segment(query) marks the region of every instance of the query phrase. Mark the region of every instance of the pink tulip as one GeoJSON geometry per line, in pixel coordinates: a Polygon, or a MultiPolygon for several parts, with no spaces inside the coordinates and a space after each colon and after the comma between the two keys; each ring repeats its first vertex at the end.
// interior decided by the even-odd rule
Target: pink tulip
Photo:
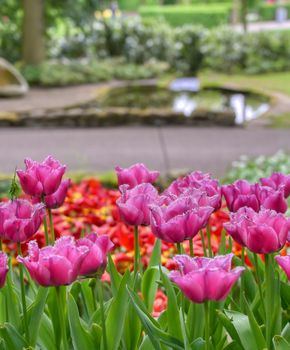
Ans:
{"type": "Polygon", "coordinates": [[[24,258],[20,256],[16,257],[20,263],[24,264],[30,274],[32,279],[42,286],[53,286],[68,285],[76,280],[80,270],[81,264],[89,252],[89,248],[85,246],[77,247],[75,241],[72,237],[62,237],[55,242],[54,246],[49,246],[39,249],[36,241],[29,242],[28,251],[28,256],[24,258]]]}
{"type": "Polygon", "coordinates": [[[42,163],[37,162],[30,159],[25,159],[26,170],[17,170],[17,174],[22,188],[25,193],[31,196],[36,197],[40,197],[50,195],[56,192],[59,187],[66,168],[65,166],[61,165],[59,161],[55,160],[52,156],[48,156],[42,163]]]}
{"type": "Polygon", "coordinates": [[[107,262],[107,253],[111,250],[114,245],[111,241],[108,236],[103,235],[98,237],[98,234],[92,233],[81,239],[76,242],[77,247],[85,246],[89,249],[89,253],[84,259],[81,264],[79,274],[85,276],[95,274],[99,272],[102,274],[106,266],[107,262]]]}
{"type": "Polygon", "coordinates": [[[287,209],[287,203],[284,197],[283,189],[275,190],[273,188],[256,184],[251,184],[245,180],[238,180],[232,184],[223,186],[222,187],[222,194],[224,195],[228,208],[231,212],[235,212],[244,207],[249,207],[258,212],[262,207],[284,213],[287,209]]]}
{"type": "Polygon", "coordinates": [[[17,199],[12,201],[6,202],[0,204],[0,237],[15,242],[21,242],[25,241],[35,234],[39,228],[45,215],[45,210],[43,204],[36,204],[32,205],[28,200],[17,199]]]}
{"type": "Polygon", "coordinates": [[[188,299],[189,298],[192,302],[201,303],[207,300],[218,301],[224,300],[226,298],[234,284],[245,269],[244,267],[237,267],[231,270],[231,262],[234,254],[230,254],[223,256],[217,256],[213,258],[209,258],[199,257],[191,258],[185,255],[178,255],[173,258],[179,266],[180,271],[172,271],[169,276],[172,281],[178,285],[178,286],[188,299]]]}
{"type": "Polygon", "coordinates": [[[282,188],[275,190],[273,188],[256,184],[255,186],[256,194],[261,206],[267,209],[271,209],[276,211],[277,212],[285,213],[287,211],[288,207],[287,201],[285,200],[284,193],[284,189],[282,188]]]}
{"type": "Polygon", "coordinates": [[[44,202],[47,208],[50,209],[55,209],[61,207],[63,204],[67,194],[69,186],[70,186],[70,179],[69,179],[61,182],[57,190],[57,191],[50,195],[45,196],[44,198],[44,202]]]}
{"type": "Polygon", "coordinates": [[[278,251],[285,245],[288,233],[290,229],[290,221],[285,218],[282,214],[268,209],[263,209],[257,213],[251,208],[246,207],[240,209],[235,213],[231,213],[231,219],[229,223],[224,224],[224,227],[230,236],[231,235],[236,242],[246,247],[253,252],[260,254],[266,254],[278,251]]]}
{"type": "Polygon", "coordinates": [[[286,175],[283,174],[278,172],[274,172],[270,177],[265,178],[261,178],[260,181],[262,185],[270,187],[274,189],[275,190],[279,190],[281,187],[284,191],[284,195],[287,199],[290,194],[290,174],[286,175]]]}
{"type": "Polygon", "coordinates": [[[199,192],[200,193],[205,193],[211,206],[216,210],[220,209],[221,203],[221,189],[219,183],[216,179],[212,179],[210,175],[199,171],[196,171],[184,177],[180,178],[176,180],[165,190],[164,195],[169,196],[175,195],[177,198],[181,195],[189,196],[191,195],[195,195],[199,192]]]}
{"type": "Polygon", "coordinates": [[[8,259],[7,255],[3,252],[0,252],[0,287],[1,289],[4,285],[6,280],[6,276],[8,272],[9,268],[8,267],[8,259]]]}
{"type": "Polygon", "coordinates": [[[194,197],[181,196],[167,206],[154,204],[150,206],[151,213],[151,217],[150,219],[152,232],[159,238],[165,241],[173,243],[179,243],[192,238],[204,227],[205,227],[211,214],[214,210],[213,207],[207,206],[200,206],[194,197]]]}
{"type": "Polygon", "coordinates": [[[145,165],[141,163],[137,163],[126,169],[127,168],[124,169],[118,166],[115,169],[117,176],[118,180],[118,184],[119,186],[124,185],[124,184],[129,186],[129,190],[136,186],[142,183],[153,183],[158,177],[160,173],[157,171],[150,171],[145,165]]]}
{"type": "Polygon", "coordinates": [[[129,185],[121,185],[120,188],[121,196],[116,202],[119,209],[120,214],[124,222],[130,225],[148,225],[150,222],[150,218],[149,205],[154,203],[158,197],[158,193],[156,189],[149,183],[143,183],[129,190],[129,185]]]}
{"type": "Polygon", "coordinates": [[[276,256],[275,258],[277,262],[280,266],[285,272],[287,276],[289,281],[290,281],[290,255],[286,256],[276,256]]]}
{"type": "Polygon", "coordinates": [[[222,186],[222,194],[224,195],[228,209],[232,212],[236,212],[243,207],[249,207],[258,212],[260,208],[260,204],[256,194],[256,187],[245,180],[236,180],[233,184],[222,186]]]}

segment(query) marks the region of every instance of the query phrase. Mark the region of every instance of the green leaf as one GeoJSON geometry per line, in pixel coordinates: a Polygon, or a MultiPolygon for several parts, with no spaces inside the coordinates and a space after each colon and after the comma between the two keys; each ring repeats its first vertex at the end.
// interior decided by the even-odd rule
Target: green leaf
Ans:
{"type": "Polygon", "coordinates": [[[226,254],[226,238],[225,231],[223,228],[221,235],[221,240],[219,246],[218,252],[221,256],[222,255],[226,254]]]}
{"type": "Polygon", "coordinates": [[[47,303],[49,311],[50,317],[53,327],[56,345],[57,348],[60,348],[61,336],[60,325],[59,320],[59,316],[58,314],[56,297],[57,297],[55,288],[51,287],[50,289],[49,287],[49,291],[47,299],[47,303]]]}
{"type": "Polygon", "coordinates": [[[146,269],[143,276],[141,284],[141,289],[147,309],[151,313],[152,311],[155,298],[158,287],[157,282],[159,280],[160,276],[159,267],[155,266],[146,269]]]}
{"type": "Polygon", "coordinates": [[[283,306],[285,309],[290,308],[290,285],[287,283],[281,281],[281,297],[283,306]]]}
{"type": "Polygon", "coordinates": [[[161,240],[157,238],[156,239],[153,250],[151,256],[150,260],[149,265],[148,267],[159,266],[161,262],[161,240]]]}
{"type": "Polygon", "coordinates": [[[26,341],[19,333],[13,325],[8,323],[4,323],[3,325],[0,325],[0,333],[5,342],[6,347],[10,350],[19,350],[24,348],[28,346],[27,342],[26,341]]]}
{"type": "Polygon", "coordinates": [[[283,329],[281,334],[283,337],[284,338],[289,342],[290,342],[290,322],[287,322],[284,328],[283,329]]]}
{"type": "Polygon", "coordinates": [[[71,294],[68,294],[68,317],[70,329],[71,339],[72,337],[73,348],[76,350],[93,349],[94,347],[94,343],[92,338],[88,330],[85,330],[81,321],[78,310],[75,300],[71,294]]]}
{"type": "Polygon", "coordinates": [[[141,335],[141,331],[142,329],[140,320],[131,302],[128,306],[124,327],[124,334],[123,338],[126,346],[126,349],[131,350],[138,349],[137,345],[139,341],[141,335]]]}
{"type": "Polygon", "coordinates": [[[41,349],[58,350],[58,347],[56,347],[56,344],[54,332],[52,323],[49,317],[44,313],[42,316],[40,323],[39,333],[37,341],[37,345],[38,343],[41,349]]]}
{"type": "Polygon", "coordinates": [[[186,330],[185,323],[184,319],[183,312],[182,308],[180,308],[179,313],[179,319],[181,326],[182,335],[184,344],[184,349],[187,350],[191,350],[191,346],[190,346],[186,330]]]}
{"type": "Polygon", "coordinates": [[[130,298],[146,332],[149,337],[152,344],[155,350],[162,350],[160,342],[171,347],[176,350],[181,349],[179,350],[184,350],[183,344],[181,341],[172,336],[160,329],[158,322],[152,318],[152,316],[148,313],[144,304],[133,290],[127,287],[128,292],[130,296],[130,298]]]}
{"type": "Polygon", "coordinates": [[[163,273],[162,268],[160,268],[160,273],[163,284],[168,298],[167,303],[167,308],[166,310],[168,322],[168,330],[169,334],[170,334],[181,340],[183,339],[182,334],[181,327],[179,323],[180,322],[176,322],[176,317],[179,313],[179,309],[177,301],[177,298],[174,290],[173,285],[169,279],[166,274],[163,273]]]}
{"type": "Polygon", "coordinates": [[[234,341],[230,343],[226,346],[225,346],[223,350],[243,350],[243,348],[236,342],[234,341]]]}
{"type": "Polygon", "coordinates": [[[93,323],[91,327],[90,331],[93,341],[95,345],[96,346],[94,347],[99,349],[101,345],[102,333],[102,329],[98,324],[94,323],[93,323]]]}
{"type": "Polygon", "coordinates": [[[3,289],[4,295],[5,293],[6,301],[10,301],[5,303],[7,308],[6,312],[8,317],[7,321],[11,324],[17,329],[19,328],[21,323],[20,310],[20,303],[14,284],[12,280],[13,272],[13,270],[11,264],[11,259],[9,259],[9,271],[7,275],[6,285],[3,289]]]}
{"type": "Polygon", "coordinates": [[[118,290],[117,295],[113,299],[110,306],[106,320],[106,324],[108,348],[109,350],[113,349],[114,350],[119,348],[119,344],[122,336],[125,320],[126,311],[127,311],[128,300],[128,296],[126,290],[126,286],[128,283],[130,276],[128,269],[123,277],[118,290]]]}
{"type": "Polygon", "coordinates": [[[115,265],[110,254],[108,256],[108,268],[110,275],[111,281],[111,285],[113,296],[116,296],[118,292],[119,287],[122,279],[122,277],[117,270],[115,265]]]}
{"type": "Polygon", "coordinates": [[[242,344],[245,349],[258,350],[259,350],[256,343],[255,338],[252,332],[249,320],[249,318],[245,315],[235,311],[228,310],[224,310],[224,311],[226,315],[230,320],[235,328],[235,329],[239,336],[240,340],[242,344]]]}
{"type": "Polygon", "coordinates": [[[201,304],[191,303],[188,310],[187,318],[186,323],[187,323],[187,327],[190,339],[190,341],[192,341],[197,338],[203,337],[204,331],[204,311],[203,304],[201,304]]]}
{"type": "Polygon", "coordinates": [[[42,317],[48,294],[48,288],[40,287],[39,288],[38,293],[36,297],[36,299],[34,303],[30,305],[29,310],[29,317],[30,315],[29,324],[29,329],[31,334],[30,337],[30,342],[32,346],[35,346],[42,317]]]}
{"type": "Polygon", "coordinates": [[[273,337],[273,341],[274,347],[275,350],[289,350],[290,348],[290,343],[286,341],[286,339],[281,336],[276,335],[276,336],[273,337]]]}
{"type": "Polygon", "coordinates": [[[203,339],[199,337],[200,338],[195,339],[191,344],[191,346],[190,344],[192,350],[200,350],[204,349],[205,345],[205,343],[204,339],[203,339]]]}
{"type": "Polygon", "coordinates": [[[242,344],[239,335],[230,319],[221,311],[219,310],[217,310],[217,315],[220,321],[223,325],[232,339],[233,340],[238,344],[239,344],[242,349],[242,344]]]}
{"type": "Polygon", "coordinates": [[[265,339],[261,330],[253,314],[251,309],[248,304],[247,300],[246,299],[244,294],[243,297],[243,301],[247,315],[249,320],[253,335],[254,335],[258,349],[266,349],[267,345],[265,339]]]}
{"type": "Polygon", "coordinates": [[[138,350],[154,350],[154,349],[149,337],[148,336],[147,334],[143,339],[143,340],[138,350]]]}

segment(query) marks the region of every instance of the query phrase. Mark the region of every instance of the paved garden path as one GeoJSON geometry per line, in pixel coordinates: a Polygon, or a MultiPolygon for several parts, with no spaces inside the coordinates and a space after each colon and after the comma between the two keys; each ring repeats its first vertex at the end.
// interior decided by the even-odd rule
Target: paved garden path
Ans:
{"type": "MultiPolygon", "coordinates": [[[[54,155],[68,165],[69,170],[98,171],[112,170],[115,165],[127,166],[135,162],[145,162],[148,166],[165,171],[169,169],[199,169],[211,172],[218,176],[223,175],[232,162],[244,154],[255,156],[261,154],[272,154],[280,149],[283,149],[290,152],[290,137],[288,130],[279,130],[263,128],[258,123],[244,128],[219,128],[165,127],[161,129],[154,127],[133,127],[82,129],[54,129],[0,128],[0,173],[11,173],[16,166],[22,166],[23,158],[29,156],[35,159],[40,160],[48,154],[54,155]]],[[[26,97],[21,99],[0,99],[0,112],[16,112],[34,109],[41,109],[58,108],[91,100],[97,93],[96,87],[104,86],[102,84],[94,84],[63,88],[41,89],[32,89],[26,97]]],[[[284,103],[275,105],[280,107],[285,104],[288,110],[289,104],[288,98],[284,103]]]]}
{"type": "Polygon", "coordinates": [[[281,148],[290,152],[290,137],[288,130],[282,130],[253,127],[244,129],[240,128],[204,128],[182,127],[168,127],[160,129],[153,127],[118,127],[114,128],[78,129],[36,129],[20,128],[0,129],[0,173],[11,173],[16,166],[23,167],[23,158],[28,156],[39,161],[48,154],[52,154],[66,164],[70,170],[99,171],[112,170],[115,165],[128,166],[135,162],[144,162],[150,167],[158,169],[164,172],[167,168],[174,169],[199,169],[212,172],[215,176],[222,176],[232,161],[237,159],[244,154],[255,156],[262,154],[273,154],[281,148]]]}

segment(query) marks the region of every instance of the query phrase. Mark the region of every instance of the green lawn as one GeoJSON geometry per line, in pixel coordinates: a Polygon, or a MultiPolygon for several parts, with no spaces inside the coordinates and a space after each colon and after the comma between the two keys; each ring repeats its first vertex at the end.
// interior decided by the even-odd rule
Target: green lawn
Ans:
{"type": "MultiPolygon", "coordinates": [[[[204,71],[199,74],[202,86],[223,86],[233,87],[255,91],[268,94],[274,98],[273,93],[281,93],[290,97],[290,72],[271,73],[260,75],[247,75],[243,74],[231,75],[221,74],[214,72],[204,71]]],[[[263,117],[269,127],[280,128],[290,128],[290,106],[289,108],[289,112],[273,115],[269,114],[263,117]]]]}
{"type": "Polygon", "coordinates": [[[199,77],[203,86],[208,85],[230,85],[252,90],[252,89],[266,92],[279,92],[290,96],[290,72],[272,73],[265,74],[261,75],[247,75],[243,74],[231,75],[221,74],[214,72],[206,72],[208,71],[199,73],[199,77]]]}

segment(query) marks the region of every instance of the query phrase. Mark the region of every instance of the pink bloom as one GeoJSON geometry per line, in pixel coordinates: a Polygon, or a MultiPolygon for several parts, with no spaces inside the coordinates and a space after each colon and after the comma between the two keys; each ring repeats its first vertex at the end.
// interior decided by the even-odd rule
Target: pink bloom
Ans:
{"type": "Polygon", "coordinates": [[[261,206],[267,209],[271,209],[276,211],[277,212],[285,213],[287,211],[288,207],[287,201],[285,200],[283,187],[277,190],[274,190],[273,188],[256,184],[255,186],[256,194],[261,206]]]}
{"type": "Polygon", "coordinates": [[[189,196],[191,195],[195,195],[199,192],[200,193],[205,193],[211,206],[216,210],[220,209],[221,203],[221,189],[218,180],[212,179],[209,174],[198,171],[195,171],[186,176],[173,181],[171,185],[165,190],[164,195],[169,196],[175,195],[177,198],[181,195],[189,196]]]}
{"type": "Polygon", "coordinates": [[[120,188],[121,196],[116,202],[119,209],[120,214],[124,222],[130,225],[148,225],[150,222],[149,209],[149,205],[155,203],[158,197],[158,193],[156,189],[149,183],[143,183],[129,190],[129,185],[121,185],[120,188]]]}
{"type": "Polygon", "coordinates": [[[244,270],[244,267],[237,267],[231,270],[231,261],[233,257],[233,254],[229,254],[224,256],[217,256],[213,258],[209,258],[199,257],[191,258],[185,255],[177,255],[174,259],[179,266],[180,272],[176,271],[171,272],[169,276],[172,281],[178,285],[178,286],[188,299],[189,298],[192,302],[201,303],[207,300],[218,301],[224,300],[229,293],[232,287],[244,270]]]}
{"type": "Polygon", "coordinates": [[[233,184],[222,186],[222,194],[224,195],[227,205],[228,209],[232,212],[236,212],[238,210],[243,207],[249,207],[258,212],[260,208],[260,204],[256,194],[256,190],[255,185],[250,184],[247,180],[236,180],[233,184]]]}
{"type": "Polygon", "coordinates": [[[193,238],[203,227],[205,227],[211,214],[214,210],[213,207],[207,206],[200,206],[194,197],[181,196],[167,206],[154,204],[150,206],[151,214],[151,228],[153,233],[159,238],[167,242],[176,243],[183,242],[184,240],[193,238]]]}
{"type": "Polygon", "coordinates": [[[53,286],[68,285],[76,280],[82,263],[89,251],[88,247],[84,246],[77,247],[75,241],[72,237],[62,237],[55,242],[54,246],[49,246],[39,249],[36,241],[29,242],[28,251],[28,256],[24,258],[20,256],[17,257],[17,260],[25,265],[30,274],[32,279],[42,286],[53,286]]]}
{"type": "Polygon", "coordinates": [[[40,197],[48,195],[55,193],[60,185],[63,176],[66,168],[65,166],[61,165],[59,161],[55,160],[52,156],[48,156],[42,163],[37,162],[30,159],[25,159],[26,170],[17,170],[17,174],[22,188],[25,193],[31,196],[36,197],[40,197]]]}
{"type": "Polygon", "coordinates": [[[6,239],[10,240],[14,242],[21,242],[25,241],[35,234],[39,228],[45,215],[45,210],[43,204],[37,204],[33,205],[27,200],[16,199],[12,201],[6,202],[0,204],[0,237],[6,239]]]}
{"type": "Polygon", "coordinates": [[[57,191],[50,195],[45,196],[44,198],[44,202],[47,208],[52,209],[58,208],[63,205],[65,199],[67,194],[68,189],[70,185],[70,181],[69,179],[61,182],[57,190],[57,191]]]}
{"type": "Polygon", "coordinates": [[[277,262],[280,266],[285,272],[288,278],[289,281],[290,279],[290,255],[286,256],[276,256],[275,258],[277,262]]]}
{"type": "Polygon", "coordinates": [[[232,236],[235,241],[244,246],[253,252],[260,254],[268,254],[280,250],[285,245],[290,226],[290,221],[285,218],[282,214],[268,209],[263,209],[257,213],[251,208],[246,207],[240,209],[235,213],[231,213],[231,219],[229,223],[224,224],[224,227],[228,233],[232,236]]]}
{"type": "Polygon", "coordinates": [[[256,211],[259,211],[261,207],[274,210],[278,212],[286,212],[288,206],[286,201],[284,195],[283,189],[275,190],[273,188],[256,184],[251,184],[245,180],[238,180],[232,184],[223,186],[222,187],[222,192],[226,200],[228,208],[231,212],[235,212],[243,207],[247,207],[251,208],[256,211]]]}
{"type": "Polygon", "coordinates": [[[79,274],[85,276],[94,274],[100,271],[102,274],[107,264],[107,253],[112,249],[114,245],[111,241],[108,236],[103,235],[98,237],[98,234],[92,233],[81,239],[76,242],[77,247],[85,246],[89,249],[89,253],[84,259],[81,264],[79,274]]]}
{"type": "Polygon", "coordinates": [[[270,187],[274,189],[275,190],[279,190],[281,187],[284,191],[284,195],[286,199],[290,194],[290,174],[286,175],[283,174],[278,172],[273,172],[271,176],[266,178],[261,178],[260,181],[262,185],[270,187]]]}
{"type": "Polygon", "coordinates": [[[124,184],[129,186],[129,190],[136,186],[142,183],[153,183],[158,177],[160,173],[157,171],[150,171],[145,165],[141,163],[137,163],[126,169],[127,168],[124,169],[118,166],[115,169],[117,176],[118,180],[118,184],[119,186],[124,185],[124,184]]]}
{"type": "Polygon", "coordinates": [[[9,268],[8,267],[8,259],[7,255],[3,252],[0,252],[0,287],[1,289],[4,285],[6,280],[6,276],[8,272],[9,268]]]}

